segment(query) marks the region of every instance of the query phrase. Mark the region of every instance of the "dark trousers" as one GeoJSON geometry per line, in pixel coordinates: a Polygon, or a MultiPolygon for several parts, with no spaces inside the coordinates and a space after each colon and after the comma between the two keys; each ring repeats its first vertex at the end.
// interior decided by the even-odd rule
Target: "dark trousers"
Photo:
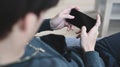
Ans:
{"type": "MultiPolygon", "coordinates": [[[[97,49],[95,50],[99,52],[101,57],[105,60],[106,64],[111,65],[113,64],[113,62],[120,64],[120,33],[118,33],[113,35],[112,35],[108,37],[106,37],[98,41],[97,41],[95,49],[97,49]]],[[[109,65],[108,67],[110,67],[109,65]]]]}

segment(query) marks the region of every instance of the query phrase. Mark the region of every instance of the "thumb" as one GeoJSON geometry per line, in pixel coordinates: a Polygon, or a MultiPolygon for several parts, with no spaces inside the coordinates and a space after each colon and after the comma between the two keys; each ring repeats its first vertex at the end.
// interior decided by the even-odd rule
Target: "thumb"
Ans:
{"type": "Polygon", "coordinates": [[[86,30],[87,32],[87,30],[85,26],[83,26],[81,30],[81,36],[86,36],[87,34],[86,30]]]}

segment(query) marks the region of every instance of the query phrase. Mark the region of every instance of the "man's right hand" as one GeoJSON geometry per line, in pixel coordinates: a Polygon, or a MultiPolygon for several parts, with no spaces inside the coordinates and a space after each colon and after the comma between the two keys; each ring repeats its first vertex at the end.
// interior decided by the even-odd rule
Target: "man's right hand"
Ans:
{"type": "Polygon", "coordinates": [[[99,14],[97,17],[97,22],[95,26],[87,33],[86,30],[87,30],[85,26],[82,27],[81,32],[81,45],[85,52],[94,51],[95,46],[97,37],[99,33],[98,30],[99,27],[101,23],[99,14]]]}

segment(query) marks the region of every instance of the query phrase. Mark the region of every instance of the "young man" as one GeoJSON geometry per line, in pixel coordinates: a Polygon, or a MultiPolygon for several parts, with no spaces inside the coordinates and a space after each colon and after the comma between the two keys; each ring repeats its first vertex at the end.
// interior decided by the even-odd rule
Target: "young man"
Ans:
{"type": "MultiPolygon", "coordinates": [[[[0,3],[0,67],[104,67],[104,66],[104,62],[108,62],[105,65],[109,65],[109,57],[106,61],[103,56],[102,58],[98,55],[104,55],[108,56],[109,55],[111,59],[111,54],[106,51],[107,54],[104,53],[104,50],[102,51],[103,48],[96,48],[97,52],[94,50],[96,40],[98,33],[98,29],[100,25],[100,18],[98,15],[98,19],[96,24],[91,30],[89,33],[86,33],[86,27],[83,26],[82,30],[81,31],[81,43],[83,50],[84,48],[84,53],[82,54],[78,52],[81,52],[80,49],[74,48],[70,48],[70,50],[64,52],[67,54],[64,56],[56,50],[51,47],[50,46],[50,45],[45,43],[38,37],[34,37],[34,35],[39,27],[39,26],[44,25],[44,23],[42,24],[42,17],[46,10],[51,7],[56,5],[58,1],[59,0],[1,0],[0,3]]],[[[79,9],[76,7],[72,7],[68,9],[67,9],[54,18],[54,19],[47,23],[48,25],[45,26],[41,28],[43,30],[50,29],[50,27],[53,29],[60,29],[66,26],[70,28],[71,28],[71,25],[70,25],[65,22],[65,18],[73,19],[74,17],[70,15],[69,14],[70,10],[74,8],[79,9]]],[[[116,63],[111,67],[117,67],[117,65],[116,61],[113,56],[112,59],[113,63],[116,63]]]]}

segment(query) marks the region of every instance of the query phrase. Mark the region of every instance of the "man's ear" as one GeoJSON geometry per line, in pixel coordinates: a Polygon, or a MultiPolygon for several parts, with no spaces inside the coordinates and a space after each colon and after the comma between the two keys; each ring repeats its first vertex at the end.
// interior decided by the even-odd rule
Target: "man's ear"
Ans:
{"type": "Polygon", "coordinates": [[[37,17],[34,13],[29,13],[25,15],[23,19],[22,17],[22,22],[20,22],[20,26],[21,30],[25,31],[29,28],[34,26],[32,25],[35,25],[37,21],[38,18],[37,17]]]}

